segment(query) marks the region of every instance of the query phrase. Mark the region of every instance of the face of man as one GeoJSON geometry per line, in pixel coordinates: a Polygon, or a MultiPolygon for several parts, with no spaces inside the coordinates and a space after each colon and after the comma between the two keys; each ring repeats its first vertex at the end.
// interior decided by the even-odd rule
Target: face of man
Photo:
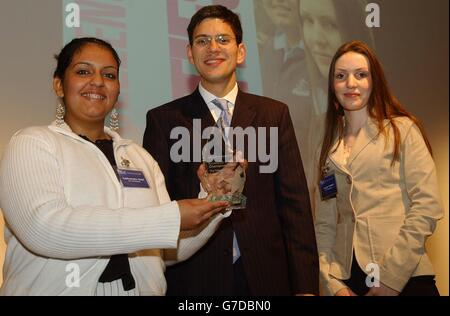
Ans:
{"type": "Polygon", "coordinates": [[[202,86],[211,92],[217,91],[220,86],[221,90],[230,90],[234,87],[236,80],[236,68],[244,62],[246,54],[246,49],[243,43],[237,44],[235,35],[230,25],[218,18],[212,19],[205,19],[195,28],[193,36],[193,44],[187,46],[187,52],[190,63],[195,66],[201,78],[202,86]]]}
{"type": "Polygon", "coordinates": [[[303,23],[303,29],[305,45],[310,52],[315,63],[323,78],[327,79],[331,61],[336,51],[342,43],[341,34],[339,30],[337,17],[333,2],[330,0],[323,0],[319,1],[315,0],[301,0],[300,5],[300,13],[303,23]]]}
{"type": "Polygon", "coordinates": [[[292,27],[300,29],[299,6],[299,0],[269,0],[264,3],[266,10],[268,14],[271,18],[276,27],[282,28],[290,28],[292,27]]]}

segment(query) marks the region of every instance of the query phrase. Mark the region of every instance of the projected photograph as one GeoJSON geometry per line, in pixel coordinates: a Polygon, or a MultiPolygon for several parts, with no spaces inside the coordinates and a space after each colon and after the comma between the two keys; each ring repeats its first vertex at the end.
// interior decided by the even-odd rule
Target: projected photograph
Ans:
{"type": "Polygon", "coordinates": [[[325,118],[327,106],[327,88],[329,67],[333,56],[337,49],[344,43],[355,39],[360,40],[375,48],[376,44],[371,29],[366,26],[366,10],[367,2],[363,0],[349,0],[345,1],[333,0],[254,0],[256,28],[260,58],[261,76],[264,95],[283,101],[288,105],[293,122],[308,182],[312,191],[317,180],[317,171],[314,167],[317,162],[318,151],[323,137],[325,118]]]}
{"type": "MultiPolygon", "coordinates": [[[[307,268],[330,263],[327,284],[336,294],[348,276],[343,270],[365,261],[387,262],[398,253],[409,253],[395,262],[394,280],[410,262],[418,262],[396,286],[413,275],[435,277],[438,293],[448,296],[449,87],[449,0],[0,0],[0,163],[0,294],[39,294],[43,292],[62,294],[94,293],[78,280],[101,284],[94,292],[113,294],[114,288],[105,289],[102,283],[122,284],[121,293],[134,295],[199,294],[195,291],[173,292],[168,287],[224,281],[226,273],[244,270],[242,284],[249,283],[245,293],[272,294],[278,282],[293,291],[301,280],[303,254],[311,249],[307,268]],[[330,79],[330,64],[341,45],[357,40],[366,44],[371,55],[358,61],[362,93],[351,91],[336,74],[330,79]],[[222,169],[236,177],[233,190],[222,174],[209,167],[202,147],[209,141],[203,133],[206,125],[217,128],[218,142],[240,159],[219,162],[222,169]],[[242,27],[243,35],[240,43],[239,27],[222,18],[205,18],[207,26],[190,40],[188,26],[198,10],[220,4],[242,27]],[[183,210],[214,201],[234,201],[234,207],[208,209],[202,220],[182,222],[183,210]],[[145,215],[154,206],[169,211],[173,218],[154,223],[145,215]],[[364,111],[344,108],[345,99],[364,99],[364,111]],[[349,116],[363,112],[364,124],[351,131],[349,116]],[[225,261],[233,259],[225,273],[208,274],[225,261]],[[357,244],[363,234],[368,239],[365,259],[357,244]],[[409,130],[395,129],[397,120],[411,123],[409,130]],[[276,273],[263,264],[276,256],[276,273]],[[361,156],[360,164],[350,165],[365,148],[374,150],[361,156]],[[400,196],[395,207],[387,202],[396,192],[400,196]],[[146,281],[148,288],[139,288],[140,277],[146,281]],[[185,247],[178,259],[177,244],[185,247]],[[359,145],[360,152],[351,157],[352,150],[359,145]],[[162,235],[174,240],[158,242],[162,235]],[[234,134],[228,135],[235,127],[242,129],[234,134]],[[138,270],[126,262],[137,262],[138,270]],[[146,233],[157,239],[148,242],[146,233]],[[128,221],[130,212],[136,222],[128,221]]],[[[215,287],[210,295],[221,294],[224,287],[215,287]]],[[[343,77],[352,71],[337,67],[343,77]]]]}

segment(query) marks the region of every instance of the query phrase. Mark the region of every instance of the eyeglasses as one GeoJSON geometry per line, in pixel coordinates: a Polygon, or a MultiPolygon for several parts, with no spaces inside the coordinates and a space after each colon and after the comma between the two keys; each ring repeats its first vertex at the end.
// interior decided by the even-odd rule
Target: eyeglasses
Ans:
{"type": "Polygon", "coordinates": [[[234,38],[235,37],[229,36],[231,35],[217,34],[219,35],[211,36],[203,36],[197,37],[194,41],[194,45],[200,48],[210,47],[209,46],[211,45],[213,38],[217,44],[221,46],[225,46],[229,45],[234,38]]]}

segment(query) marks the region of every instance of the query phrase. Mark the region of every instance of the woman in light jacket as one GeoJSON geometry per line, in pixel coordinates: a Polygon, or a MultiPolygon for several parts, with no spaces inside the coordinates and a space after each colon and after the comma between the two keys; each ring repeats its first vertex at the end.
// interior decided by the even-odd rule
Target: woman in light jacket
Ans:
{"type": "Polygon", "coordinates": [[[327,94],[328,72],[333,56],[339,47],[350,40],[361,40],[372,47],[376,46],[372,29],[366,27],[366,22],[367,13],[365,9],[367,5],[367,0],[299,0],[302,37],[304,41],[306,57],[296,71],[302,74],[297,74],[299,80],[290,79],[285,86],[294,86],[292,93],[295,97],[296,102],[287,100],[283,101],[288,104],[292,119],[296,130],[296,134],[309,187],[313,210],[316,208],[314,197],[319,176],[317,169],[320,149],[325,130],[325,123],[327,107],[327,94]]]}
{"type": "MultiPolygon", "coordinates": [[[[4,281],[1,291],[2,295],[164,295],[166,290],[163,249],[176,249],[174,260],[185,260],[206,242],[222,219],[230,213],[214,215],[224,207],[225,203],[212,203],[205,200],[185,200],[171,202],[165,187],[164,178],[157,163],[142,147],[122,138],[110,128],[104,126],[105,118],[117,102],[120,91],[119,73],[120,59],[110,44],[96,38],[80,38],[72,41],[63,48],[57,59],[58,63],[53,82],[55,92],[64,104],[57,112],[57,119],[51,126],[26,128],[14,135],[2,158],[0,166],[0,205],[6,221],[5,235],[7,247],[4,269],[4,281]]],[[[111,126],[117,128],[117,122],[113,120],[111,126]]]]}
{"type": "Polygon", "coordinates": [[[426,239],[434,232],[437,222],[443,215],[438,190],[435,166],[430,145],[418,120],[408,112],[390,92],[381,66],[375,55],[367,45],[358,41],[352,41],[339,48],[332,61],[329,77],[326,130],[322,147],[319,166],[321,177],[317,199],[316,221],[315,226],[320,258],[321,284],[323,292],[328,295],[439,295],[435,285],[433,268],[425,250],[426,239]]]}

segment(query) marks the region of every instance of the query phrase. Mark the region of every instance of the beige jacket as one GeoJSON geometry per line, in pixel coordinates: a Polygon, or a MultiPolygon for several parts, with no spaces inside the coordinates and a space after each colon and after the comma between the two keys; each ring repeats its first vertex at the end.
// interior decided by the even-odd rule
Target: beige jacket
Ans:
{"type": "Polygon", "coordinates": [[[360,132],[346,166],[337,162],[334,152],[328,156],[327,165],[335,173],[338,191],[337,198],[321,202],[320,196],[316,196],[317,207],[315,227],[320,259],[321,285],[324,295],[333,295],[345,286],[341,280],[349,279],[354,251],[363,272],[368,264],[374,263],[379,266],[380,282],[400,292],[412,276],[425,275],[434,275],[433,268],[424,246],[427,239],[435,230],[436,222],[444,215],[438,191],[435,165],[418,128],[409,118],[397,118],[396,122],[401,134],[401,146],[400,161],[391,166],[394,142],[393,131],[388,120],[385,125],[388,132],[388,143],[383,135],[379,135],[376,123],[370,119],[360,132]]]}

